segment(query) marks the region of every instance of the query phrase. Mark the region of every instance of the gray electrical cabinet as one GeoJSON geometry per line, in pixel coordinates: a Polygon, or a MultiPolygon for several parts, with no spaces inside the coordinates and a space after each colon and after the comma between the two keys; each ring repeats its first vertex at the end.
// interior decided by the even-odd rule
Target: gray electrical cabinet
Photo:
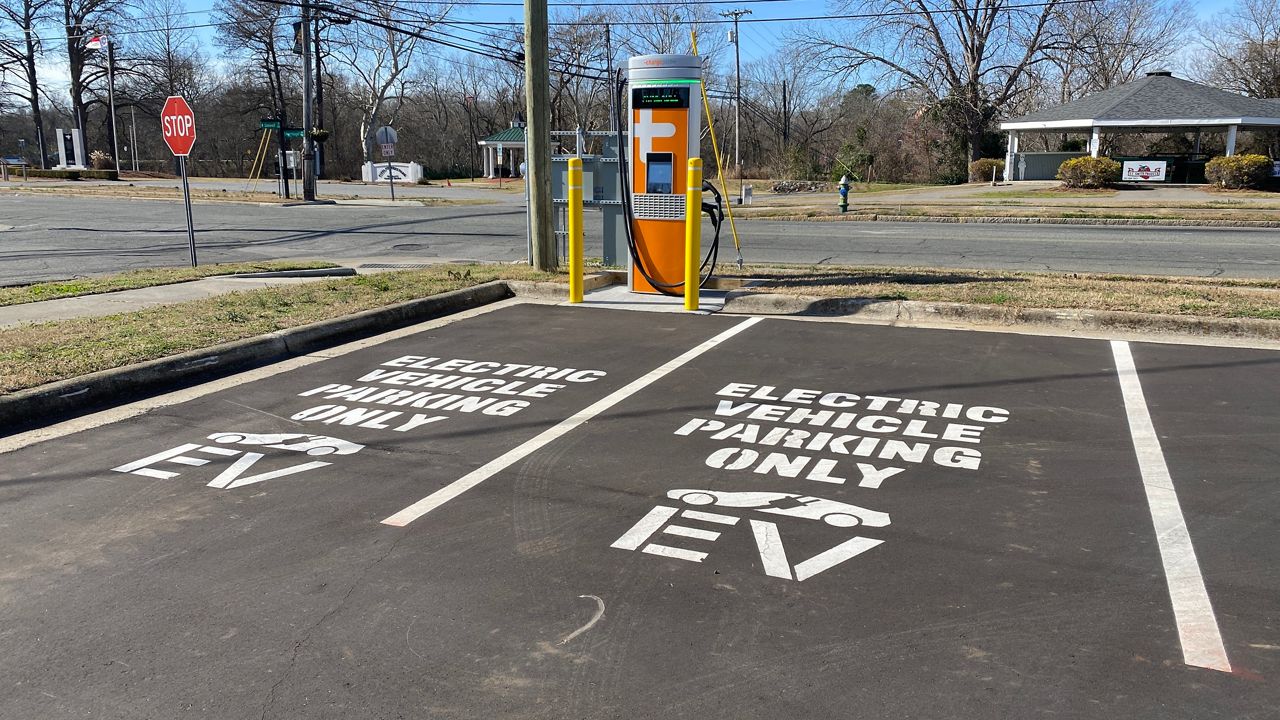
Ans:
{"type": "Polygon", "coordinates": [[[622,266],[627,264],[626,221],[622,210],[618,137],[615,131],[552,131],[553,141],[558,144],[558,152],[552,156],[552,191],[555,213],[557,244],[563,257],[567,257],[567,179],[569,158],[580,157],[583,163],[584,207],[584,243],[598,237],[601,241],[603,263],[608,266],[622,266]],[[574,145],[574,153],[565,152],[565,144],[574,145]]]}

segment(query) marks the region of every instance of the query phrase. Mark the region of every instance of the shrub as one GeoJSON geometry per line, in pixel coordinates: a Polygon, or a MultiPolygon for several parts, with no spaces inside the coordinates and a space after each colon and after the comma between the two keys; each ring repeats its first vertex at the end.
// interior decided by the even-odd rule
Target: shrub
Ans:
{"type": "Polygon", "coordinates": [[[101,150],[95,150],[90,153],[90,163],[92,168],[96,170],[103,170],[112,169],[114,165],[114,160],[111,155],[101,150]]]}
{"type": "Polygon", "coordinates": [[[1265,156],[1253,154],[1216,157],[1208,161],[1205,168],[1206,179],[1218,187],[1236,189],[1260,187],[1267,182],[1272,173],[1272,161],[1265,156]]]}
{"type": "Polygon", "coordinates": [[[28,176],[70,180],[90,179],[111,180],[118,180],[118,174],[113,170],[72,170],[66,169],[62,170],[52,169],[48,170],[34,169],[27,170],[28,176]]]}
{"type": "Polygon", "coordinates": [[[969,182],[990,182],[993,178],[993,170],[995,176],[1002,177],[1006,162],[1002,159],[983,158],[969,163],[969,182]]]}
{"type": "Polygon", "coordinates": [[[1103,157],[1080,157],[1066,160],[1061,164],[1056,178],[1061,181],[1064,187],[1073,188],[1101,188],[1120,180],[1122,166],[1119,162],[1103,157]]]}

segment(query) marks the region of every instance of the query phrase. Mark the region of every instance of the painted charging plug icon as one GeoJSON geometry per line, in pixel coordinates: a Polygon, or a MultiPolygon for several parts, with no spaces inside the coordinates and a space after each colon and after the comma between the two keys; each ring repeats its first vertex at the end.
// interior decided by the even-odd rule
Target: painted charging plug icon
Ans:
{"type": "Polygon", "coordinates": [[[820,520],[833,527],[853,527],[860,524],[871,527],[883,527],[890,524],[890,517],[885,513],[821,498],[790,493],[774,492],[736,492],[693,489],[676,489],[668,492],[667,497],[690,505],[753,509],[759,512],[801,518],[820,520]]]}

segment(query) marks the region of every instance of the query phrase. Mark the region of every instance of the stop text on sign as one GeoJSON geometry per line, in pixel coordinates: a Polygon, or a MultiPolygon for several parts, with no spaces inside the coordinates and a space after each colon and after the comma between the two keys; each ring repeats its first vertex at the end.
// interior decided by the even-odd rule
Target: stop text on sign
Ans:
{"type": "Polygon", "coordinates": [[[166,136],[175,136],[186,137],[193,134],[194,126],[194,118],[188,114],[181,116],[170,116],[162,118],[162,123],[163,131],[166,136]]]}

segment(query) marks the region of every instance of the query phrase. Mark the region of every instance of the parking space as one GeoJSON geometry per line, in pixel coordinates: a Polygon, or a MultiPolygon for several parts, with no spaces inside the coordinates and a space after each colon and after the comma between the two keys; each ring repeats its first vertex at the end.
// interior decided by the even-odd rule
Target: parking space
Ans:
{"type": "Polygon", "coordinates": [[[1280,437],[1278,353],[718,316],[687,316],[520,304],[0,456],[0,669],[6,678],[0,716],[217,717],[1033,717],[1265,718],[1276,707],[1277,627],[1276,437],[1280,437]],[[1143,434],[1142,412],[1148,411],[1155,440],[1143,434]],[[1130,384],[1146,392],[1139,413],[1130,384]]]}

